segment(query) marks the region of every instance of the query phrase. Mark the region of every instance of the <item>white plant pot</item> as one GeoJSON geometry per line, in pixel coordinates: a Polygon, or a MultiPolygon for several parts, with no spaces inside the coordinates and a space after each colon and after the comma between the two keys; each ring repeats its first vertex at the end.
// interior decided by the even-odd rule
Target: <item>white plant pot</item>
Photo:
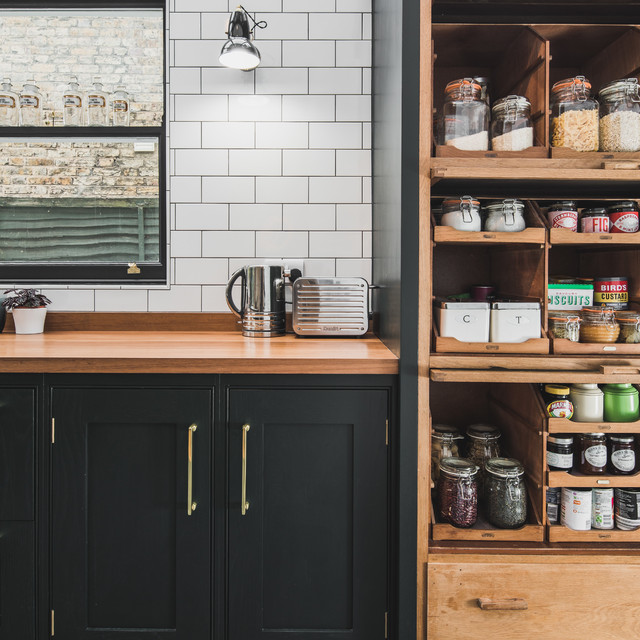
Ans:
{"type": "Polygon", "coordinates": [[[14,308],[12,311],[16,334],[36,334],[43,333],[47,309],[43,306],[38,308],[14,308]]]}

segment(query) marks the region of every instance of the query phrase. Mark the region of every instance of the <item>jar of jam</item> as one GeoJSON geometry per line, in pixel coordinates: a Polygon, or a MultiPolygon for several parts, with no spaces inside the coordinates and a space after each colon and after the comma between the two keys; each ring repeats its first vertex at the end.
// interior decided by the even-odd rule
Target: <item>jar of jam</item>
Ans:
{"type": "Polygon", "coordinates": [[[579,457],[577,469],[580,473],[587,475],[596,475],[606,473],[607,467],[607,453],[606,438],[604,433],[587,433],[578,435],[578,444],[579,457]]]}
{"type": "Polygon", "coordinates": [[[474,524],[477,518],[478,487],[477,483],[478,467],[466,458],[444,458],[439,464],[440,474],[437,487],[439,513],[442,519],[454,526],[463,528],[470,527],[474,524]]]}
{"type": "Polygon", "coordinates": [[[629,475],[633,474],[636,468],[635,440],[632,435],[623,434],[609,435],[609,460],[608,469],[611,474],[620,475],[629,475]]]}
{"type": "Polygon", "coordinates": [[[567,229],[576,232],[578,227],[578,210],[575,201],[561,201],[551,205],[547,212],[549,224],[551,228],[567,229]]]}
{"type": "Polygon", "coordinates": [[[432,480],[436,482],[439,476],[439,464],[442,459],[452,457],[460,457],[458,442],[464,438],[460,433],[457,428],[442,424],[434,424],[432,428],[431,445],[431,464],[432,480]]]}
{"type": "Polygon", "coordinates": [[[581,232],[586,233],[609,233],[609,218],[605,208],[589,208],[582,211],[580,219],[581,228],[581,232]]]}
{"type": "Polygon", "coordinates": [[[600,307],[584,307],[581,313],[582,321],[580,329],[580,342],[587,343],[612,343],[617,341],[620,330],[620,324],[615,320],[614,309],[602,306],[600,307]]]}
{"type": "Polygon", "coordinates": [[[621,201],[607,208],[607,212],[610,219],[610,233],[633,233],[638,232],[640,225],[639,211],[638,204],[634,201],[621,201]]]}
{"type": "Polygon", "coordinates": [[[551,471],[570,471],[573,466],[573,436],[569,435],[549,435],[547,439],[547,452],[546,457],[548,466],[551,471]]]}
{"type": "Polygon", "coordinates": [[[569,398],[570,390],[568,386],[553,384],[548,384],[544,386],[544,396],[547,413],[549,417],[556,418],[565,418],[570,419],[573,414],[573,405],[569,398]]]}
{"type": "Polygon", "coordinates": [[[509,458],[495,458],[487,461],[485,466],[484,495],[487,519],[494,526],[500,528],[514,529],[524,525],[527,517],[527,492],[524,477],[524,469],[521,463],[517,460],[509,458]]]}

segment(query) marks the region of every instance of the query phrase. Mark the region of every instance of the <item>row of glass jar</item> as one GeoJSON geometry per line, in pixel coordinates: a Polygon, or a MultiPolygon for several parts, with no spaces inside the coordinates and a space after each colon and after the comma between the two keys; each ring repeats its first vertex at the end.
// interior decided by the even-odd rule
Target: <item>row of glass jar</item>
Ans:
{"type": "Polygon", "coordinates": [[[449,457],[441,460],[439,464],[439,477],[437,487],[437,502],[440,519],[456,527],[467,528],[473,526],[477,520],[479,493],[483,499],[484,515],[489,523],[495,527],[510,529],[519,528],[527,522],[527,492],[524,477],[524,468],[518,460],[498,457],[487,460],[484,466],[484,482],[479,485],[479,476],[480,468],[469,459],[457,457],[449,457]]]}
{"type": "Polygon", "coordinates": [[[638,471],[636,456],[636,440],[634,436],[629,434],[611,434],[607,436],[603,433],[596,432],[579,434],[554,434],[548,436],[546,459],[550,471],[577,471],[582,474],[589,475],[601,475],[605,474],[620,475],[632,475],[638,471]]]}
{"type": "Polygon", "coordinates": [[[613,383],[602,385],[602,390],[596,383],[574,383],[571,387],[559,384],[545,384],[542,390],[546,412],[549,417],[571,419],[576,422],[589,422],[593,423],[608,422],[634,422],[640,419],[640,406],[638,389],[629,383],[613,383]]]}
{"type": "Polygon", "coordinates": [[[637,201],[622,201],[610,204],[605,207],[595,207],[585,208],[579,211],[575,201],[558,201],[547,208],[547,217],[551,228],[566,229],[577,233],[579,226],[582,233],[637,233],[640,228],[640,216],[637,201]]]}
{"type": "Polygon", "coordinates": [[[573,342],[592,343],[611,343],[636,344],[640,343],[640,312],[636,311],[618,310],[607,307],[601,306],[597,307],[586,307],[581,310],[549,310],[549,332],[552,337],[566,339],[573,342]]]}
{"type": "Polygon", "coordinates": [[[462,231],[520,232],[526,228],[526,223],[524,215],[524,203],[517,199],[508,199],[492,201],[482,208],[480,201],[470,196],[466,195],[459,198],[444,199],[441,212],[433,211],[438,223],[443,226],[447,226],[462,231]]]}
{"type": "MultiPolygon", "coordinates": [[[[109,97],[105,91],[99,77],[94,77],[92,87],[85,91],[81,91],[76,77],[72,76],[61,97],[62,118],[64,126],[109,126],[130,126],[130,98],[123,85],[118,87],[109,97]]],[[[4,78],[0,90],[0,126],[43,126],[43,94],[33,80],[28,80],[19,93],[15,92],[9,78],[4,78]]]]}
{"type": "MultiPolygon", "coordinates": [[[[636,77],[613,81],[601,89],[599,96],[602,106],[591,94],[591,84],[583,75],[555,82],[551,91],[551,115],[550,146],[584,151],[640,151],[640,95],[636,77]]],[[[499,151],[520,151],[534,145],[530,102],[526,97],[512,95],[497,101],[490,110],[487,100],[482,97],[483,87],[475,78],[461,78],[448,83],[445,89],[444,103],[439,122],[438,143],[466,150],[489,150],[489,131],[491,131],[491,149],[499,151]],[[489,125],[491,112],[491,130],[489,125]]]]}

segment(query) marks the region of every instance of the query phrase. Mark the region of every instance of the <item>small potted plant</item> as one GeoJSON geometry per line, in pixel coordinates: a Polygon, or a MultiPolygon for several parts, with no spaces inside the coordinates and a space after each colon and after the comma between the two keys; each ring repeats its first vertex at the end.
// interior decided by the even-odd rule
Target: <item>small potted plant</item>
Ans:
{"type": "Polygon", "coordinates": [[[35,334],[43,332],[47,308],[45,307],[52,302],[44,295],[39,293],[34,289],[8,289],[3,293],[12,295],[2,300],[2,306],[11,311],[13,315],[16,334],[35,334]]]}

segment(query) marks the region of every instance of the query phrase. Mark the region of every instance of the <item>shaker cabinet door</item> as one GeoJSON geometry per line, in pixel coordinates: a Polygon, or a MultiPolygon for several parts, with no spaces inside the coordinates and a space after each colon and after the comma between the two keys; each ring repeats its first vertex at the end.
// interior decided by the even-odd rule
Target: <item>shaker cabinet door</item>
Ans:
{"type": "Polygon", "coordinates": [[[79,640],[86,638],[109,640],[118,638],[137,639],[210,640],[211,616],[210,560],[211,478],[210,453],[213,393],[211,389],[139,388],[54,388],[52,392],[52,415],[55,420],[55,442],[52,446],[52,478],[51,605],[55,612],[55,637],[79,640]],[[195,509],[189,509],[190,501],[196,503],[195,509]]]}
{"type": "Polygon", "coordinates": [[[387,449],[386,444],[387,392],[379,389],[272,389],[231,388],[228,393],[229,478],[228,483],[228,640],[347,640],[384,639],[387,596],[387,449]]]}

